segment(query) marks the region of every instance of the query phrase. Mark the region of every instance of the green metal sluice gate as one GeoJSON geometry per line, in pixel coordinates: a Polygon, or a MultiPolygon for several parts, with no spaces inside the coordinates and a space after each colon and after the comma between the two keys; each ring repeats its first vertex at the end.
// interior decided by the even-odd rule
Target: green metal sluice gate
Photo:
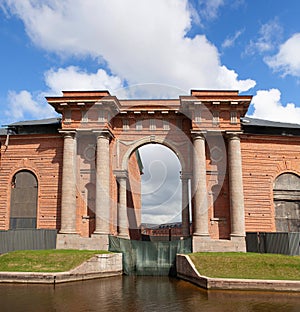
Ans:
{"type": "Polygon", "coordinates": [[[191,238],[172,241],[160,241],[156,242],[148,241],[140,241],[124,239],[112,236],[109,236],[109,251],[116,252],[121,252],[123,255],[123,270],[125,275],[148,275],[163,276],[174,275],[176,272],[176,254],[186,254],[192,252],[192,242],[191,238]]]}

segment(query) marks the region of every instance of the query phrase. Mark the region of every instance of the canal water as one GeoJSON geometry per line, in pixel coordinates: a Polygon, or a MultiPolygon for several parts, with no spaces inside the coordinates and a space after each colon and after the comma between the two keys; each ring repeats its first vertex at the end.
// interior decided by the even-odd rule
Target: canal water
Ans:
{"type": "Polygon", "coordinates": [[[87,281],[54,285],[42,285],[0,284],[0,312],[7,312],[36,312],[61,312],[89,312],[93,311],[108,312],[141,312],[198,311],[237,311],[246,312],[255,311],[259,312],[276,311],[292,312],[300,311],[300,295],[289,293],[274,293],[223,291],[205,291],[190,283],[173,278],[165,277],[135,276],[123,276],[87,281]]]}

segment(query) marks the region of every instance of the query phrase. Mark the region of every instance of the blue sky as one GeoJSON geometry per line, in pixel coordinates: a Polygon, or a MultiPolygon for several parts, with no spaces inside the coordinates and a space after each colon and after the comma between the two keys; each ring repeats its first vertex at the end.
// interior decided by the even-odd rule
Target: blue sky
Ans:
{"type": "Polygon", "coordinates": [[[111,93],[124,97],[155,97],[159,96],[172,97],[182,94],[189,93],[190,89],[238,89],[244,94],[252,94],[254,98],[248,114],[256,117],[279,121],[300,122],[300,96],[299,87],[300,65],[300,26],[299,22],[300,2],[296,0],[279,1],[269,0],[192,0],[114,0],[108,1],[94,0],[68,0],[62,1],[52,0],[36,1],[0,0],[1,82],[0,86],[1,124],[27,119],[37,119],[54,115],[44,100],[44,96],[60,94],[61,90],[84,89],[109,89],[111,93]],[[163,94],[157,90],[147,88],[148,84],[168,86],[163,94]],[[130,91],[122,88],[135,85],[145,86],[138,90],[130,91]]]}
{"type": "MultiPolygon", "coordinates": [[[[300,25],[299,20],[300,0],[102,0],[0,0],[0,33],[1,51],[0,66],[1,70],[0,97],[1,112],[0,125],[5,125],[19,120],[38,119],[56,116],[44,99],[45,95],[60,95],[62,90],[97,90],[108,89],[110,93],[121,98],[132,97],[154,98],[159,97],[175,97],[189,93],[191,89],[232,89],[254,96],[247,116],[277,121],[300,123],[300,25]]],[[[180,204],[180,185],[170,185],[178,191],[171,196],[174,200],[169,206],[177,203],[176,213],[180,204]]],[[[151,184],[157,189],[154,182],[158,180],[155,169],[151,175],[145,174],[146,188],[151,184]]],[[[160,161],[156,165],[167,169],[170,157],[162,151],[160,161]]],[[[148,209],[149,216],[144,222],[156,222],[151,205],[148,209]]],[[[170,211],[166,211],[164,221],[173,220],[170,211]]],[[[153,157],[143,160],[149,163],[154,162],[153,157]]],[[[176,157],[174,167],[179,168],[176,157]]],[[[153,195],[150,188],[145,192],[153,195]]],[[[161,174],[168,176],[166,169],[161,174]]],[[[164,182],[171,179],[162,177],[164,182]]],[[[167,210],[160,205],[160,210],[167,210]]]]}

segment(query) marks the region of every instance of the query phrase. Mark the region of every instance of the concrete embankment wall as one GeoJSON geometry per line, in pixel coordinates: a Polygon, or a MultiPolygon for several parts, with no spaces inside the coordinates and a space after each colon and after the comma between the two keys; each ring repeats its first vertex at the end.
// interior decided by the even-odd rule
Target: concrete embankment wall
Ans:
{"type": "Polygon", "coordinates": [[[87,261],[83,263],[77,267],[67,272],[44,273],[26,272],[0,272],[0,283],[36,283],[51,284],[68,282],[92,279],[104,277],[108,277],[122,275],[123,271],[122,266],[122,254],[118,253],[112,254],[102,254],[96,255],[87,261]]]}
{"type": "Polygon", "coordinates": [[[254,290],[275,291],[300,292],[300,281],[280,280],[272,280],[240,279],[218,278],[212,278],[200,275],[190,258],[186,255],[177,255],[176,261],[177,273],[177,277],[193,283],[205,289],[212,290],[254,290]]]}

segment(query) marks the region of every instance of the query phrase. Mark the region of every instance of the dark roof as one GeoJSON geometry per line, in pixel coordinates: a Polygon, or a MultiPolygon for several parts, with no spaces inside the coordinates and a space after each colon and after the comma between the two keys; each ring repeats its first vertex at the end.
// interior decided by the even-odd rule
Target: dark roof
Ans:
{"type": "Polygon", "coordinates": [[[285,128],[293,129],[295,128],[300,129],[300,124],[290,123],[277,122],[273,121],[266,120],[253,118],[248,117],[244,117],[241,119],[241,123],[244,125],[256,126],[263,127],[285,128]]]}
{"type": "Polygon", "coordinates": [[[288,136],[300,136],[300,124],[288,123],[278,122],[259,119],[247,117],[242,117],[241,120],[242,129],[244,130],[244,133],[259,134],[275,135],[288,136]]]}
{"type": "Polygon", "coordinates": [[[17,122],[7,125],[8,127],[23,126],[31,126],[46,125],[50,125],[59,124],[61,120],[61,118],[47,118],[49,119],[33,120],[23,121],[17,122]]]}
{"type": "Polygon", "coordinates": [[[6,135],[7,132],[12,135],[15,134],[44,134],[57,133],[61,123],[61,118],[56,117],[58,118],[52,118],[37,120],[30,120],[17,122],[6,125],[4,129],[0,129],[0,135],[6,135]]]}

